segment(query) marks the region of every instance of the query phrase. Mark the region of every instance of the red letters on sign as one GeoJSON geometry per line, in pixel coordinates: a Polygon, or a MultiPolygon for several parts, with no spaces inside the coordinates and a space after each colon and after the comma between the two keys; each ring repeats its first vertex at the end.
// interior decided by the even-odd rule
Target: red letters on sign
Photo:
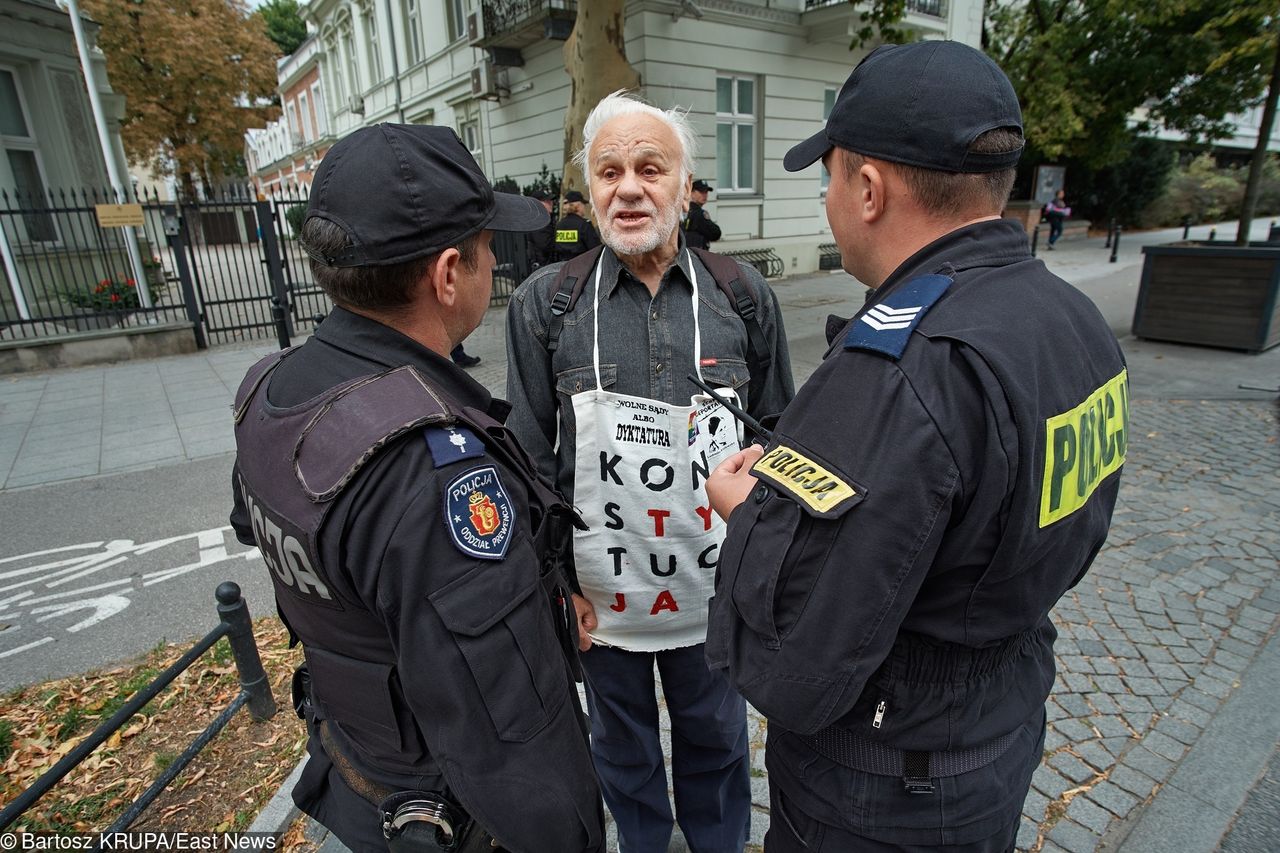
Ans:
{"type": "Polygon", "coordinates": [[[708,531],[711,529],[712,521],[712,509],[710,505],[703,507],[695,507],[695,511],[699,517],[704,521],[704,531],[708,531]]]}
{"type": "Polygon", "coordinates": [[[615,593],[615,603],[609,606],[609,609],[620,613],[626,610],[626,606],[625,597],[623,593],[615,593]]]}
{"type": "Polygon", "coordinates": [[[655,527],[655,535],[659,537],[664,536],[664,520],[672,514],[669,510],[651,509],[646,512],[650,517],[654,519],[655,527]]]}
{"type": "Polygon", "coordinates": [[[675,600],[669,591],[663,590],[656,598],[652,609],[650,615],[655,615],[664,610],[675,612],[679,610],[675,600]]]}

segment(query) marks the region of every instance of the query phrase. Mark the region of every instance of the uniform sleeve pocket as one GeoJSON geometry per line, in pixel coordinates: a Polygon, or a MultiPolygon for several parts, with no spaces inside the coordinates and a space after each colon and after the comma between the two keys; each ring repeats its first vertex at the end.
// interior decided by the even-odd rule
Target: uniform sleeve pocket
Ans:
{"type": "Polygon", "coordinates": [[[726,553],[722,581],[730,591],[732,603],[742,622],[763,641],[767,648],[779,648],[780,636],[775,617],[775,598],[785,559],[802,513],[794,502],[780,496],[761,482],[748,499],[748,505],[735,512],[730,524],[742,524],[747,533],[745,537],[734,537],[742,542],[741,548],[726,553]],[[739,520],[737,514],[746,509],[745,517],[739,520]]]}
{"type": "Polygon", "coordinates": [[[482,562],[462,576],[428,597],[460,650],[500,739],[512,742],[526,742],[547,724],[566,699],[569,684],[563,670],[563,657],[553,631],[551,617],[535,571],[519,570],[537,565],[531,544],[527,538],[513,542],[513,551],[503,563],[482,562]]]}
{"type": "Polygon", "coordinates": [[[398,727],[392,691],[393,665],[357,660],[322,649],[308,647],[305,653],[312,680],[313,701],[317,704],[321,718],[337,723],[354,741],[367,747],[374,754],[397,754],[404,748],[398,727]]]}

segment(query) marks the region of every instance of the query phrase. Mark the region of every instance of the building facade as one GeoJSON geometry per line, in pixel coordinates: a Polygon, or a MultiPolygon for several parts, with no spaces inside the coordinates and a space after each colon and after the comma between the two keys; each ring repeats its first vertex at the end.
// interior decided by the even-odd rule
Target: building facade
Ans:
{"type": "MultiPolygon", "coordinates": [[[[717,250],[770,248],[782,259],[785,275],[818,269],[820,244],[832,241],[824,212],[825,179],[819,166],[795,175],[784,170],[781,159],[791,144],[818,131],[850,69],[867,51],[849,49],[862,20],[855,6],[840,0],[628,0],[625,9],[626,56],[641,78],[640,94],[656,106],[687,108],[698,135],[697,177],[711,181],[715,190],[708,210],[725,232],[717,250]]],[[[332,139],[356,128],[384,121],[444,125],[454,129],[492,179],[508,177],[525,186],[545,166],[558,174],[563,166],[564,113],[569,101],[570,83],[562,52],[577,9],[574,0],[308,0],[302,11],[314,33],[320,90],[332,139]]],[[[982,26],[982,0],[908,0],[905,24],[925,38],[949,38],[977,46],[982,26]]],[[[277,180],[276,163],[296,156],[282,130],[267,128],[247,144],[264,168],[251,169],[261,181],[277,180]]]]}
{"type": "Polygon", "coordinates": [[[270,196],[290,189],[309,187],[315,170],[328,148],[336,138],[330,130],[330,113],[320,75],[321,44],[313,33],[292,55],[280,59],[277,65],[278,87],[282,109],[281,117],[264,128],[247,130],[245,153],[247,169],[258,192],[270,196]]]}

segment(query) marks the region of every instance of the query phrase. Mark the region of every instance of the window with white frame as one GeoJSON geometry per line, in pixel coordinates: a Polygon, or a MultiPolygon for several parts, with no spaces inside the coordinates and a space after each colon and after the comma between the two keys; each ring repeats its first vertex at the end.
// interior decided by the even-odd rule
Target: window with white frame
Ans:
{"type": "Polygon", "coordinates": [[[481,148],[481,137],[478,119],[470,119],[460,122],[458,130],[459,136],[465,146],[483,170],[483,160],[481,148]]]}
{"type": "Polygon", "coordinates": [[[322,95],[320,82],[318,81],[311,85],[311,101],[314,114],[316,135],[321,136],[328,132],[326,107],[322,95]]]}
{"type": "Polygon", "coordinates": [[[756,158],[758,133],[756,100],[757,80],[754,76],[720,75],[716,77],[716,123],[717,193],[737,193],[756,192],[756,158]]]}
{"type": "Polygon", "coordinates": [[[466,35],[465,0],[447,0],[448,31],[450,35],[450,40],[455,41],[466,35]]]}
{"type": "Polygon", "coordinates": [[[369,69],[371,77],[371,84],[380,82],[383,78],[380,45],[378,37],[376,13],[371,5],[364,14],[365,32],[367,40],[369,69]]]}
{"type": "Polygon", "coordinates": [[[35,242],[57,242],[58,234],[53,218],[48,212],[35,209],[44,206],[47,182],[34,133],[16,75],[12,69],[0,68],[0,148],[3,148],[7,167],[9,186],[17,191],[17,200],[19,208],[32,208],[22,216],[26,239],[35,242]]]}
{"type": "Polygon", "coordinates": [[[336,35],[327,40],[327,55],[332,60],[323,62],[322,66],[328,78],[328,88],[335,96],[336,109],[342,109],[346,96],[346,90],[341,69],[339,67],[336,35]]]}
{"type": "Polygon", "coordinates": [[[351,21],[348,17],[340,25],[340,36],[342,57],[349,90],[351,95],[355,97],[361,93],[362,89],[356,57],[355,45],[351,21]]]}
{"type": "Polygon", "coordinates": [[[420,0],[406,0],[405,11],[405,23],[407,34],[406,42],[408,53],[408,65],[412,66],[422,61],[423,56],[420,17],[420,0]]]}
{"type": "MultiPolygon", "coordinates": [[[[838,93],[836,89],[832,88],[828,88],[824,90],[823,112],[822,116],[824,123],[828,120],[832,111],[838,93]]],[[[830,175],[824,163],[820,167],[820,188],[821,192],[825,193],[829,185],[830,179],[830,175]]]]}
{"type": "Polygon", "coordinates": [[[310,142],[315,136],[308,103],[308,97],[305,90],[298,95],[297,101],[298,105],[300,131],[304,142],[310,142]]]}

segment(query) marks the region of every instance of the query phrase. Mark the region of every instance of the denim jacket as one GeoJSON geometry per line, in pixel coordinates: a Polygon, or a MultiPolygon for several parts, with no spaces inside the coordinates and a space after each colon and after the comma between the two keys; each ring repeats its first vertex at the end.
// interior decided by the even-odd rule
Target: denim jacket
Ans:
{"type": "MultiPolygon", "coordinates": [[[[574,308],[565,315],[557,350],[551,354],[546,348],[552,290],[562,264],[553,264],[537,270],[515,290],[508,311],[508,396],[513,408],[506,423],[541,470],[571,503],[573,499],[575,428],[571,395],[597,387],[593,367],[594,269],[574,308]]],[[[644,283],[633,277],[608,247],[601,254],[599,346],[601,382],[605,390],[686,406],[698,389],[687,378],[694,370],[692,292],[686,271],[686,249],[682,234],[677,262],[665,273],[656,296],[651,297],[644,283]]],[[[697,275],[703,380],[716,387],[732,387],[754,418],[780,413],[795,393],[783,323],[776,297],[755,268],[740,263],[743,282],[757,303],[760,325],[773,355],[759,400],[746,399],[753,366],[749,364],[749,344],[745,325],[710,273],[694,255],[692,264],[697,275]]]]}

